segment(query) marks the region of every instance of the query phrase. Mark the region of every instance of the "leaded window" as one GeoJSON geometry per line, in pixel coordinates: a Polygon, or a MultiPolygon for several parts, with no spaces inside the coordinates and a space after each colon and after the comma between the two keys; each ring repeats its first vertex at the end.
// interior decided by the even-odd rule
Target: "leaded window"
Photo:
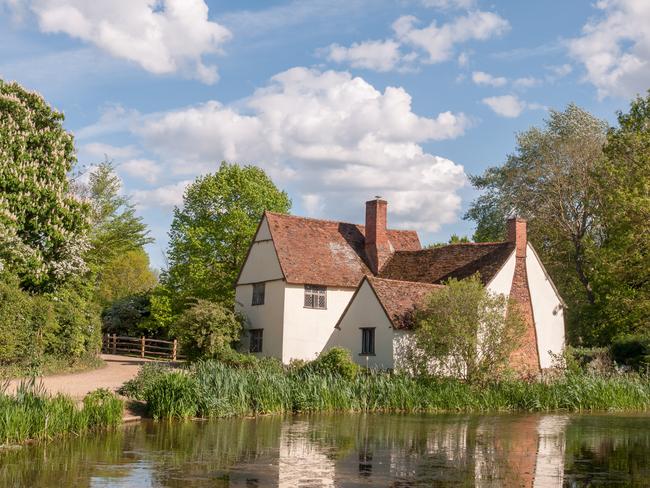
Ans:
{"type": "Polygon", "coordinates": [[[304,302],[304,308],[321,309],[327,309],[327,290],[325,286],[309,285],[305,285],[304,302]]]}
{"type": "Polygon", "coordinates": [[[257,283],[253,284],[252,305],[263,305],[265,301],[265,283],[257,283]]]}
{"type": "Polygon", "coordinates": [[[375,328],[361,328],[362,336],[362,340],[361,355],[375,355],[375,328]]]}
{"type": "Polygon", "coordinates": [[[249,351],[252,353],[258,353],[262,352],[263,344],[263,329],[252,329],[248,332],[250,333],[250,344],[249,351]]]}

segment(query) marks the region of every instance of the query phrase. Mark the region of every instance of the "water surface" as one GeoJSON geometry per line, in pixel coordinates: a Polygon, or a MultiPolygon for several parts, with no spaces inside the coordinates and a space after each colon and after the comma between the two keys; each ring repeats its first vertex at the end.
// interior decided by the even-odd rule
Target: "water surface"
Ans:
{"type": "Polygon", "coordinates": [[[650,486],[650,417],[639,415],[341,415],[269,417],[177,423],[147,422],[123,427],[114,432],[72,438],[0,452],[0,486],[17,487],[267,487],[351,487],[374,486],[394,487],[429,486],[533,487],[580,486],[650,486]]]}

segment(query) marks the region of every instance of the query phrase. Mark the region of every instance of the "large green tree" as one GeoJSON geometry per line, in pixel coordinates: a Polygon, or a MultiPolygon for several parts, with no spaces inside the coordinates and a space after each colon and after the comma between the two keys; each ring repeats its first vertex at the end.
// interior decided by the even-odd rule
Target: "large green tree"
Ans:
{"type": "Polygon", "coordinates": [[[121,254],[105,265],[99,278],[96,295],[97,302],[106,307],[114,301],[131,295],[142,294],[153,289],[157,283],[157,276],[150,268],[148,255],[141,247],[121,254]]]}
{"type": "Polygon", "coordinates": [[[217,172],[198,177],[185,191],[182,208],[176,208],[171,228],[168,255],[169,266],[163,277],[166,287],[172,295],[175,314],[189,305],[188,299],[206,299],[230,305],[234,298],[234,283],[260,219],[265,210],[285,213],[289,211],[291,203],[286,193],[278,189],[262,169],[254,166],[242,166],[223,162],[217,172]]]}
{"type": "Polygon", "coordinates": [[[0,265],[19,275],[23,287],[35,290],[53,289],[71,276],[78,275],[86,270],[84,255],[88,248],[87,232],[89,209],[71,190],[68,175],[76,162],[76,158],[72,135],[63,128],[64,115],[51,108],[41,96],[26,90],[16,83],[6,83],[0,79],[0,265]]]}
{"type": "Polygon", "coordinates": [[[618,126],[609,131],[605,148],[606,159],[598,176],[601,192],[602,203],[598,210],[598,217],[602,227],[602,241],[596,256],[596,286],[598,305],[595,320],[601,324],[600,339],[604,342],[613,336],[631,332],[650,333],[650,91],[647,97],[634,99],[628,113],[618,113],[618,126]]]}
{"type": "Polygon", "coordinates": [[[596,216],[600,202],[600,187],[595,175],[604,158],[603,147],[607,132],[607,124],[571,103],[563,112],[551,111],[543,127],[534,127],[518,135],[515,153],[509,155],[503,165],[489,168],[481,175],[471,177],[473,185],[484,193],[472,203],[465,217],[476,222],[475,241],[503,240],[505,229],[504,222],[508,216],[515,214],[528,219],[529,238],[538,251],[569,307],[569,315],[573,326],[569,331],[573,339],[584,333],[576,325],[584,314],[595,303],[593,263],[590,259],[591,249],[599,240],[600,230],[596,216]]]}

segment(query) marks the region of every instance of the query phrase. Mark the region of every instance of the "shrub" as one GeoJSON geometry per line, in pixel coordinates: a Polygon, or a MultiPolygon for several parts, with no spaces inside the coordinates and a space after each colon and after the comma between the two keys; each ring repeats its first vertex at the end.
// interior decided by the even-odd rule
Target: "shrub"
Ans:
{"type": "Polygon", "coordinates": [[[120,298],[115,301],[103,311],[101,316],[102,324],[102,328],[105,333],[132,336],[139,336],[143,331],[141,328],[148,320],[150,313],[150,295],[147,293],[139,293],[120,298]]]}
{"type": "Polygon", "coordinates": [[[328,374],[337,375],[347,379],[352,379],[359,373],[359,366],[352,360],[350,351],[340,347],[334,347],[320,354],[316,360],[306,364],[303,368],[317,374],[328,374]]]}
{"type": "Polygon", "coordinates": [[[183,372],[177,371],[174,371],[163,374],[154,380],[144,393],[144,398],[147,403],[147,409],[154,419],[165,418],[179,418],[183,419],[195,416],[197,414],[198,406],[197,385],[195,379],[191,376],[183,372]]]}
{"type": "Polygon", "coordinates": [[[86,416],[86,422],[89,427],[108,426],[116,426],[122,421],[123,415],[123,403],[116,395],[107,389],[102,388],[93,391],[87,394],[83,400],[83,411],[86,416]]]}
{"type": "Polygon", "coordinates": [[[197,300],[195,304],[181,314],[171,328],[171,335],[179,340],[182,349],[189,359],[208,358],[213,358],[230,349],[239,339],[242,328],[243,318],[231,310],[220,304],[204,300],[197,300]]]}
{"type": "Polygon", "coordinates": [[[612,344],[610,349],[614,360],[618,363],[629,367],[637,371],[645,371],[650,365],[650,335],[637,334],[623,336],[615,340],[612,344]]]}
{"type": "Polygon", "coordinates": [[[0,365],[18,361],[26,356],[33,342],[32,304],[29,295],[21,291],[16,283],[0,283],[0,365]]]}
{"type": "Polygon", "coordinates": [[[151,386],[160,378],[170,371],[170,366],[164,363],[152,362],[147,362],[141,366],[136,377],[126,382],[118,391],[119,394],[139,400],[144,400],[146,397],[146,393],[151,386]]]}

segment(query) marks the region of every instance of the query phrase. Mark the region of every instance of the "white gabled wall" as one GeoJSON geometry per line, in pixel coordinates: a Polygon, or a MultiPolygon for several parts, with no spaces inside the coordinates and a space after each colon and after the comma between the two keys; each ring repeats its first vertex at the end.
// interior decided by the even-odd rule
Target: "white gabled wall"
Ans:
{"type": "Polygon", "coordinates": [[[285,290],[284,315],[284,335],[282,361],[287,364],[291,359],[298,359],[313,360],[323,351],[334,330],[335,325],[354,293],[354,289],[327,287],[327,310],[304,308],[304,285],[287,284],[285,290]]]}
{"type": "Polygon", "coordinates": [[[541,369],[552,367],[552,358],[549,351],[555,354],[561,353],[565,344],[565,332],[563,306],[561,301],[543,268],[540,261],[532,247],[528,245],[527,251],[526,264],[528,279],[536,330],[541,369]]]}
{"type": "Polygon", "coordinates": [[[393,342],[394,332],[392,326],[368,281],[364,281],[357,294],[342,318],[338,329],[334,329],[326,349],[337,346],[350,350],[353,360],[360,365],[385,369],[392,369],[394,364],[393,355],[393,342]],[[362,333],[360,329],[364,327],[375,327],[375,356],[361,356],[362,333]]]}
{"type": "Polygon", "coordinates": [[[488,290],[493,293],[509,296],[511,290],[514,274],[516,261],[515,252],[513,251],[509,258],[499,271],[487,285],[488,290]]]}
{"type": "MultiPolygon", "coordinates": [[[[246,329],[263,329],[263,349],[261,355],[282,358],[285,285],[282,271],[273,244],[267,221],[263,218],[239,277],[235,295],[235,307],[237,311],[244,314],[247,318],[246,329]],[[263,305],[252,306],[252,297],[253,283],[265,282],[265,301],[263,305]]],[[[245,352],[249,350],[249,335],[244,334],[241,350],[245,352]]]]}

